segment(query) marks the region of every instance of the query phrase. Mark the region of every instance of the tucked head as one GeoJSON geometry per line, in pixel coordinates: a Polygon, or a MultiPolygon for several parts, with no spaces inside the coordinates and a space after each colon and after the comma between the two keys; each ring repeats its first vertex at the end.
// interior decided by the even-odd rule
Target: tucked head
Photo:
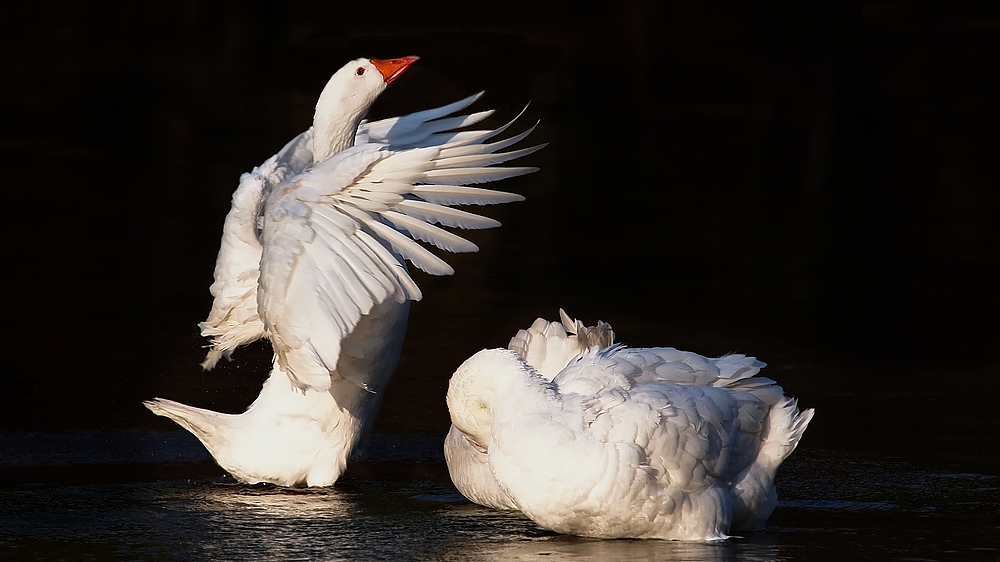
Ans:
{"type": "Polygon", "coordinates": [[[490,438],[492,408],[499,392],[505,392],[510,384],[524,379],[525,375],[538,377],[533,368],[517,353],[506,349],[487,349],[476,353],[460,365],[450,380],[446,399],[453,424],[472,441],[481,448],[486,448],[490,438]]]}

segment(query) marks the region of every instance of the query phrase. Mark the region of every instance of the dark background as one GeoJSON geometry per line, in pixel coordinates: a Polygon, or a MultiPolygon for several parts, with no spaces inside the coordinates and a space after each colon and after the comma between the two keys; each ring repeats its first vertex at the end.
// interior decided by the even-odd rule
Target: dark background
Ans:
{"type": "Polygon", "coordinates": [[[560,306],[588,323],[606,319],[629,346],[667,345],[711,355],[744,351],[770,363],[766,372],[818,414],[803,445],[995,470],[998,311],[997,132],[1000,121],[1000,13],[908,3],[875,3],[855,4],[804,6],[799,2],[625,2],[597,8],[578,3],[513,2],[469,4],[179,2],[42,2],[8,9],[0,61],[0,152],[3,164],[2,302],[6,373],[0,400],[0,432],[176,427],[146,411],[139,402],[156,395],[235,414],[251,403],[268,371],[270,352],[266,344],[252,345],[211,374],[199,371],[204,349],[196,324],[209,313],[212,272],[222,224],[239,177],[310,125],[315,100],[330,74],[352,58],[419,55],[422,59],[382,95],[369,116],[375,119],[440,105],[486,89],[475,109],[497,108],[495,126],[532,102],[518,130],[542,120],[530,140],[550,145],[524,161],[542,171],[494,186],[524,194],[528,201],[483,210],[505,224],[498,230],[470,233],[481,253],[446,257],[457,273],[446,279],[414,274],[426,297],[413,307],[407,342],[375,431],[443,433],[449,424],[443,396],[453,368],[477,349],[501,346],[539,315],[554,319],[560,306]]]}

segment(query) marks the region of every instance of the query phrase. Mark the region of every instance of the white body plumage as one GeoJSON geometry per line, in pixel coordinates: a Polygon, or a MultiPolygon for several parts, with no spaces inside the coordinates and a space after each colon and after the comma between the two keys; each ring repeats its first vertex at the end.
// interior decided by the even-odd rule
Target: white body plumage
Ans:
{"type": "Polygon", "coordinates": [[[714,359],[669,348],[630,349],[614,346],[599,350],[595,347],[573,360],[550,381],[512,350],[484,350],[474,355],[457,370],[449,385],[448,402],[454,426],[473,447],[481,449],[494,481],[510,503],[544,527],[563,533],[606,538],[624,537],[687,540],[716,540],[726,538],[731,531],[760,529],[777,504],[773,481],[778,466],[794,450],[814,413],[801,411],[773,380],[755,376],[764,364],[751,357],[732,355],[714,359]]]}
{"type": "MultiPolygon", "coordinates": [[[[550,322],[538,317],[528,329],[519,330],[508,344],[508,348],[521,356],[541,375],[547,380],[551,380],[573,360],[579,358],[592,346],[605,347],[614,344],[614,333],[610,325],[600,321],[596,327],[586,327],[578,320],[572,319],[560,308],[560,322],[550,322]]],[[[444,444],[444,452],[450,476],[457,489],[469,500],[481,505],[502,510],[518,509],[511,499],[498,486],[489,466],[489,457],[481,447],[477,447],[452,423],[444,444]]]]}

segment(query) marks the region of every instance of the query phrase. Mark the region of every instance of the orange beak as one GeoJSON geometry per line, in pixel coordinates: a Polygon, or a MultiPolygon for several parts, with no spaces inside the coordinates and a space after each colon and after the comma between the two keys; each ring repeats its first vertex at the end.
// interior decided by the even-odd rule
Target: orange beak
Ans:
{"type": "Polygon", "coordinates": [[[370,61],[379,71],[382,75],[387,85],[393,81],[411,65],[420,58],[416,56],[408,56],[406,57],[383,60],[370,59],[370,61]]]}

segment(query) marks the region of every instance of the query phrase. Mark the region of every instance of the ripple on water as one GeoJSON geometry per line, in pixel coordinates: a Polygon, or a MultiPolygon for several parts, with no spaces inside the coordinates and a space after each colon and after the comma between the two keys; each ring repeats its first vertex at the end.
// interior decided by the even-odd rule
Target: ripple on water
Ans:
{"type": "MultiPolygon", "coordinates": [[[[220,476],[172,477],[92,483],[88,475],[74,481],[73,473],[101,471],[106,467],[91,456],[95,443],[131,443],[127,437],[91,437],[70,454],[37,451],[20,456],[17,470],[30,472],[39,468],[23,464],[28,457],[50,463],[70,459],[63,483],[6,483],[0,486],[0,557],[5,560],[66,559],[244,560],[249,559],[315,560],[688,560],[693,561],[891,559],[979,559],[994,556],[999,545],[1000,488],[996,476],[924,469],[902,462],[800,448],[779,473],[777,485],[781,502],[766,531],[711,543],[628,540],[597,540],[557,535],[542,529],[520,514],[488,510],[465,501],[450,484],[445,466],[438,461],[440,438],[432,436],[385,436],[374,439],[336,487],[325,489],[288,489],[268,485],[246,486],[220,476]]],[[[150,454],[201,462],[178,435],[165,452],[153,449],[150,454]]],[[[65,436],[36,441],[20,439],[20,446],[65,445],[65,436]]],[[[127,451],[112,451],[114,461],[130,458],[127,451]]],[[[140,444],[162,438],[139,435],[140,444]]],[[[146,458],[141,446],[133,458],[146,458]]]]}

